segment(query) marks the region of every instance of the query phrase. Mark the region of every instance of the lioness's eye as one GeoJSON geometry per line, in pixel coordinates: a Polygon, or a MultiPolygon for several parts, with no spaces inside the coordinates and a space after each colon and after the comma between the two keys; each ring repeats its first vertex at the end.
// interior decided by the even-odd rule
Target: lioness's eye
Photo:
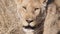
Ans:
{"type": "Polygon", "coordinates": [[[24,9],[27,9],[25,8],[27,7],[23,6],[24,9]]]}
{"type": "Polygon", "coordinates": [[[38,8],[33,9],[36,10],[40,8],[38,8]]]}

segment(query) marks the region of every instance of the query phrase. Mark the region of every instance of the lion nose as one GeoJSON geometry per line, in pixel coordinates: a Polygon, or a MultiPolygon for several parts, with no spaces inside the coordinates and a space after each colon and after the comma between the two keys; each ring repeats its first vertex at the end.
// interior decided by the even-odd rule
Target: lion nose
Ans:
{"type": "Polygon", "coordinates": [[[25,20],[29,23],[33,22],[33,20],[25,20]]]}

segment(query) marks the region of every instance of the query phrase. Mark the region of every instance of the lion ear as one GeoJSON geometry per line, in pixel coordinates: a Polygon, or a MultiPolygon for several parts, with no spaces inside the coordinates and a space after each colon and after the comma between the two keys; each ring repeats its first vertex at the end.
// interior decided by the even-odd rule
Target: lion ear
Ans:
{"type": "Polygon", "coordinates": [[[40,1],[42,7],[46,7],[48,0],[40,0],[40,1]]]}
{"type": "Polygon", "coordinates": [[[45,0],[45,2],[48,2],[48,0],[45,0]]]}

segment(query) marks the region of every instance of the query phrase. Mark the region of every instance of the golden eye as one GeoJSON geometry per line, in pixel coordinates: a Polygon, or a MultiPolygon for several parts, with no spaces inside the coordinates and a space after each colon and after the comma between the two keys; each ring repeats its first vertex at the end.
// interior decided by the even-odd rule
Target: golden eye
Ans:
{"type": "Polygon", "coordinates": [[[24,9],[27,9],[25,8],[27,7],[23,6],[24,9]]]}

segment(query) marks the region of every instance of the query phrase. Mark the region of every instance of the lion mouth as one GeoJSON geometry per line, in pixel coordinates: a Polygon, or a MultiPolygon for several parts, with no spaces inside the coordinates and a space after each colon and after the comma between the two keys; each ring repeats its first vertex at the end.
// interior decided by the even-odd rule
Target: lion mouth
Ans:
{"type": "Polygon", "coordinates": [[[22,26],[26,29],[35,29],[35,27],[29,26],[22,26]]]}
{"type": "Polygon", "coordinates": [[[26,32],[33,32],[35,28],[36,27],[28,26],[23,26],[23,31],[26,32]]]}

